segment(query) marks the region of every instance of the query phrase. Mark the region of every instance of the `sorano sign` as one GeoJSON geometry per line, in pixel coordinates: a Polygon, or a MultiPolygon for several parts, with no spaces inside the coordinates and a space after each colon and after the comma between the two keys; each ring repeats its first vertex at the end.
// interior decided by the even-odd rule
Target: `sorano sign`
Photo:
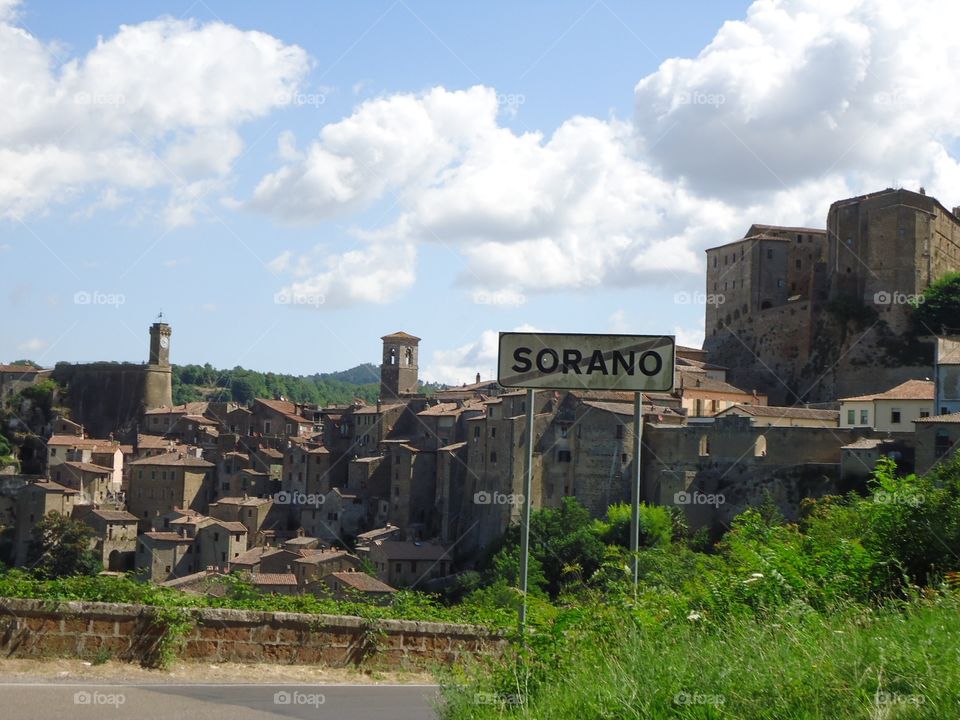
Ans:
{"type": "Polygon", "coordinates": [[[674,389],[675,339],[671,336],[611,335],[504,332],[499,337],[498,382],[504,387],[534,389],[579,389],[656,392],[665,392],[674,389]]]}

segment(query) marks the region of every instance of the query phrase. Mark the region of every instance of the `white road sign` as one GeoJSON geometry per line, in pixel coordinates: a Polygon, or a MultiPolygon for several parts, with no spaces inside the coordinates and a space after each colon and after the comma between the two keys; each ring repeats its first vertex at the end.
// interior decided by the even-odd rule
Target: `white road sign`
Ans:
{"type": "Polygon", "coordinates": [[[654,336],[504,332],[499,337],[498,381],[503,387],[535,389],[578,389],[657,392],[665,392],[674,389],[675,340],[673,336],[654,336]]]}

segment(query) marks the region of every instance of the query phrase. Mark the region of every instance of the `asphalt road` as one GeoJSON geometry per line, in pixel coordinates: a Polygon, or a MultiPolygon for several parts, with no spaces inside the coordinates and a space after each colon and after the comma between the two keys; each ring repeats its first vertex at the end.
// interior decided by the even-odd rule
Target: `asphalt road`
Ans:
{"type": "Polygon", "coordinates": [[[0,716],[5,720],[56,720],[60,718],[72,720],[168,720],[172,718],[189,718],[193,720],[264,720],[268,718],[292,718],[316,720],[431,720],[437,717],[435,710],[438,690],[437,685],[400,685],[206,684],[137,683],[127,684],[62,683],[55,680],[23,678],[9,679],[0,678],[0,716]]]}

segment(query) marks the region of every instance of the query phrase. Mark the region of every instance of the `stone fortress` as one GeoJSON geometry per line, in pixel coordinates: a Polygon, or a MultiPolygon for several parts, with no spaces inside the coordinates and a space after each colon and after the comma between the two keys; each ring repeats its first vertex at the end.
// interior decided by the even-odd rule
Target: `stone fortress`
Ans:
{"type": "Polygon", "coordinates": [[[705,334],[704,348],[713,362],[729,368],[728,379],[733,385],[766,393],[776,404],[823,403],[842,397],[881,391],[912,378],[932,375],[932,345],[920,342],[910,328],[911,301],[946,273],[960,270],[960,209],[949,210],[922,190],[890,189],[834,202],[828,210],[825,229],[752,225],[743,238],[707,250],[705,334]]]}
{"type": "Polygon", "coordinates": [[[170,325],[159,321],[150,326],[150,342],[149,361],[145,364],[106,362],[80,364],[58,363],[53,372],[53,379],[69,388],[66,403],[74,417],[82,418],[88,431],[95,437],[104,437],[111,433],[126,433],[132,430],[145,411],[172,406],[172,368],[170,362],[170,347],[172,331],[170,325]]]}

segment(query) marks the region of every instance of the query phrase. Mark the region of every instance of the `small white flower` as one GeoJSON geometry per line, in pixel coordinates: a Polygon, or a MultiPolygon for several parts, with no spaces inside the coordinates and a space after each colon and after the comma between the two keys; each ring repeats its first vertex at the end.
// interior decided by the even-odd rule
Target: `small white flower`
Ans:
{"type": "Polygon", "coordinates": [[[697,621],[701,619],[701,615],[696,611],[692,611],[688,614],[687,619],[692,622],[697,621]]]}

